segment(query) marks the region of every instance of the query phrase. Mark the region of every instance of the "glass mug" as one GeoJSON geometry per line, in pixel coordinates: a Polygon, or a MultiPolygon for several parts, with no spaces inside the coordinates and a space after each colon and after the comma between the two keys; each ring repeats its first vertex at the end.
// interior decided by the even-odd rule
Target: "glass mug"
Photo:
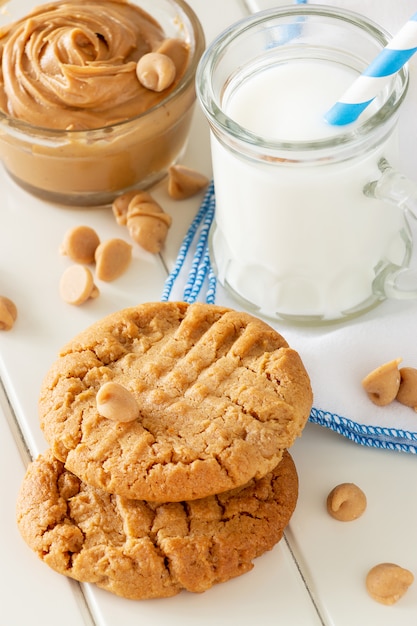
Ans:
{"type": "Polygon", "coordinates": [[[356,122],[347,126],[331,126],[324,121],[324,114],[387,44],[390,35],[369,20],[353,12],[321,6],[298,5],[260,12],[235,24],[217,38],[204,53],[197,71],[197,96],[210,125],[212,160],[216,199],[216,211],[210,234],[210,255],[218,280],[249,310],[269,318],[312,324],[348,319],[368,310],[387,298],[413,298],[417,296],[417,274],[409,267],[412,251],[412,238],[407,217],[413,212],[411,196],[417,197],[414,184],[396,171],[399,158],[397,125],[399,110],[408,86],[408,68],[401,69],[356,122]]]}

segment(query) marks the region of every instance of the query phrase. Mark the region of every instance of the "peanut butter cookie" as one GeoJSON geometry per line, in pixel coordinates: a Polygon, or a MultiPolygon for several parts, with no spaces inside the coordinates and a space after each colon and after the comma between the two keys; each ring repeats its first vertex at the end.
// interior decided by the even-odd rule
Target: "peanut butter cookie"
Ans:
{"type": "Polygon", "coordinates": [[[245,573],[253,567],[252,560],[271,548],[279,541],[295,507],[298,493],[298,477],[291,457],[286,451],[278,466],[262,479],[250,481],[246,486],[215,496],[189,502],[171,503],[153,503],[116,496],[87,485],[66,469],[48,450],[30,465],[22,484],[17,503],[18,526],[24,539],[43,561],[56,571],[83,582],[93,583],[120,596],[133,599],[172,597],[183,589],[193,592],[202,592],[214,585],[245,573]]]}
{"type": "Polygon", "coordinates": [[[289,347],[281,335],[264,322],[248,314],[215,305],[159,302],[144,304],[115,313],[98,322],[72,340],[63,350],[43,382],[40,399],[40,422],[46,438],[56,457],[65,463],[65,467],[89,485],[129,498],[153,501],[177,501],[197,499],[235,488],[265,475],[274,468],[302,430],[309,416],[312,400],[310,381],[299,355],[289,347]],[[137,405],[138,417],[127,421],[120,410],[120,419],[103,411],[97,403],[97,394],[108,381],[121,386],[137,405]]]}

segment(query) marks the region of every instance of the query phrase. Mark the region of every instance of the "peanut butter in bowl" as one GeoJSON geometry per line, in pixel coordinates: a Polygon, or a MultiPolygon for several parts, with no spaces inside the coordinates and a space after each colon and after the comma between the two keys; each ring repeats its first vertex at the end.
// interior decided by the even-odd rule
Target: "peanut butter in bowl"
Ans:
{"type": "Polygon", "coordinates": [[[183,0],[102,0],[62,0],[37,6],[0,29],[0,156],[7,171],[22,187],[46,200],[75,205],[97,205],[110,203],[120,193],[130,189],[147,187],[163,177],[182,152],[188,134],[195,100],[194,79],[196,66],[204,48],[204,38],[201,27],[194,13],[183,0]]]}

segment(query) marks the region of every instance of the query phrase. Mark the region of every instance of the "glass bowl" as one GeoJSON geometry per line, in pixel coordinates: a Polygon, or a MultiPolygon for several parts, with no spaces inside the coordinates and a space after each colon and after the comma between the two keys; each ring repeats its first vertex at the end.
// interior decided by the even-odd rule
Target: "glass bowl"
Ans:
{"type": "MultiPolygon", "coordinates": [[[[0,57],[4,70],[0,73],[0,157],[7,172],[24,189],[45,200],[66,205],[87,206],[109,204],[120,194],[131,189],[149,187],[165,176],[170,165],[181,158],[188,136],[195,100],[195,71],[205,46],[204,34],[200,23],[192,9],[182,0],[130,0],[130,4],[146,11],[160,24],[167,38],[182,39],[189,48],[188,64],[179,81],[163,93],[162,99],[148,109],[127,119],[109,124],[104,123],[92,128],[48,128],[49,107],[45,107],[45,122],[32,124],[6,112],[2,78],[5,74],[6,54],[2,52],[2,39],[0,30],[0,57]]],[[[12,23],[30,13],[39,3],[22,0],[17,3],[9,2],[1,14],[1,26],[12,23]]],[[[24,77],[39,70],[40,61],[35,67],[23,68],[24,77]]],[[[28,90],[36,90],[36,79],[28,90]]],[[[102,3],[97,2],[98,13],[102,3]]],[[[53,6],[58,3],[51,3],[44,6],[53,6]]],[[[78,36],[75,30],[71,36],[78,36]]],[[[44,54],[40,47],[39,55],[44,54]]]]}

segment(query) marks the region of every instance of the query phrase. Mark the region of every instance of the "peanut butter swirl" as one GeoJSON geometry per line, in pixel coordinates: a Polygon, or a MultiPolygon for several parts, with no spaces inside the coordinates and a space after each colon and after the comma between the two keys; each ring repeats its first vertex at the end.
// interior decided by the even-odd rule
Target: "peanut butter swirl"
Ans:
{"type": "MultiPolygon", "coordinates": [[[[4,113],[38,127],[69,130],[90,129],[111,125],[138,115],[153,106],[166,97],[167,91],[159,93],[148,90],[139,83],[136,74],[136,62],[145,54],[159,49],[166,38],[161,26],[145,11],[123,0],[92,1],[78,0],[65,0],[39,6],[24,18],[0,30],[0,108],[4,113]]],[[[173,90],[186,67],[177,67],[177,78],[169,90],[173,90]]],[[[182,60],[187,62],[187,57],[183,55],[182,60]]]]}

